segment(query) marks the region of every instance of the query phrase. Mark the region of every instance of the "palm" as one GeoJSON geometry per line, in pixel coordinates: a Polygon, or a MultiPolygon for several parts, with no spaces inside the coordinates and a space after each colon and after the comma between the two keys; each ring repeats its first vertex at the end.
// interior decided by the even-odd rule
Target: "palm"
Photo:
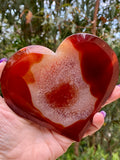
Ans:
{"type": "Polygon", "coordinates": [[[39,127],[39,126],[23,119],[19,117],[11,111],[5,103],[3,99],[0,97],[1,104],[0,123],[0,150],[4,157],[5,154],[7,159],[32,160],[35,159],[35,160],[40,159],[41,156],[43,160],[44,159],[51,159],[51,160],[55,159],[65,152],[65,151],[69,146],[72,142],[72,140],[70,140],[58,134],[43,127],[39,127]]]}

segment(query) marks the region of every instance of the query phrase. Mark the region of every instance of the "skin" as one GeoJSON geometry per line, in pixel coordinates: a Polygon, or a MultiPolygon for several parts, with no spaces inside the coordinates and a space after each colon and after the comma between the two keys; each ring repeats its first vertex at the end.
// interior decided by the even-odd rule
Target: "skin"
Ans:
{"type": "MultiPolygon", "coordinates": [[[[31,122],[16,115],[7,105],[2,97],[0,97],[0,159],[3,160],[38,160],[42,158],[44,160],[54,160],[60,156],[65,153],[68,148],[73,142],[73,141],[67,138],[45,128],[37,125],[31,122]]],[[[94,115],[92,125],[89,127],[84,136],[85,137],[92,134],[101,128],[104,122],[104,115],[99,112],[94,115]]],[[[116,86],[112,94],[108,100],[107,101],[105,105],[114,101],[119,98],[120,98],[120,87],[116,86]]],[[[2,71],[6,63],[2,62],[1,64],[0,62],[0,77],[2,72],[2,71]]]]}

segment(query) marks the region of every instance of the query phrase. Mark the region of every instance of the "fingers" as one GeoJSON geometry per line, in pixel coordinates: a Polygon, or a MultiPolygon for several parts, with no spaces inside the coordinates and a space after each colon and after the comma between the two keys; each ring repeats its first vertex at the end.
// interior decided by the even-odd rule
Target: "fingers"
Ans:
{"type": "Polygon", "coordinates": [[[106,115],[104,111],[100,112],[99,112],[94,115],[93,120],[91,125],[86,132],[83,137],[83,138],[89,135],[91,135],[100,129],[104,123],[104,118],[106,115]]]}
{"type": "Polygon", "coordinates": [[[2,72],[6,64],[7,60],[6,58],[2,58],[0,61],[0,78],[2,74],[2,72]]]}
{"type": "Polygon", "coordinates": [[[102,126],[104,123],[104,117],[103,113],[99,112],[95,114],[93,118],[93,122],[92,123],[93,127],[97,128],[96,129],[95,131],[99,130],[102,126]]]}
{"type": "MultiPolygon", "coordinates": [[[[99,112],[94,115],[92,124],[88,129],[83,137],[85,137],[89,135],[91,135],[101,128],[104,123],[105,112],[103,111],[101,112],[99,112]]],[[[119,97],[120,99],[120,85],[116,85],[111,95],[106,102],[102,107],[103,107],[108,104],[118,99],[119,97]]]]}
{"type": "Polygon", "coordinates": [[[108,104],[118,99],[119,97],[120,99],[120,85],[116,85],[111,95],[106,102],[102,107],[103,107],[108,104]]]}

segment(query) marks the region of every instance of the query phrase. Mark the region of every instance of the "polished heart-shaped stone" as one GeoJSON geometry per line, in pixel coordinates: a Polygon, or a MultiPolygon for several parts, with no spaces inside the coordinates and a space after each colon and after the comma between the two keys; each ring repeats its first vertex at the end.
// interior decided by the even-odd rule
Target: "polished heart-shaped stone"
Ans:
{"type": "Polygon", "coordinates": [[[112,49],[108,45],[108,44],[99,38],[90,34],[81,33],[79,34],[75,34],[68,37],[62,42],[56,51],[56,53],[45,47],[37,45],[32,45],[21,49],[11,57],[8,61],[2,74],[1,81],[1,87],[4,98],[10,108],[19,115],[23,117],[33,121],[43,126],[53,130],[76,141],[80,141],[87,128],[91,122],[94,114],[99,111],[101,107],[105,102],[112,92],[118,78],[118,61],[116,55],[112,49]]]}

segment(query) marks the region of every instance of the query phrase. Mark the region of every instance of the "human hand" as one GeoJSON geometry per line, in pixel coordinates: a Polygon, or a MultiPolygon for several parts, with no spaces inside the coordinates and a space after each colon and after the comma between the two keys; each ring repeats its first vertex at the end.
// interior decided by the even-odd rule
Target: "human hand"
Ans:
{"type": "MultiPolygon", "coordinates": [[[[53,160],[57,158],[64,153],[73,142],[73,141],[55,132],[40,126],[18,116],[9,108],[2,97],[0,97],[0,159],[3,160],[7,160],[11,159],[18,160],[37,160],[41,159],[46,160],[53,160]]],[[[100,112],[94,115],[92,124],[91,125],[86,132],[84,136],[84,137],[92,134],[98,130],[100,129],[104,122],[104,117],[102,113],[100,112]]],[[[116,86],[111,96],[107,101],[107,104],[119,98],[120,94],[120,87],[116,86]]],[[[0,76],[5,65],[5,62],[1,62],[3,63],[0,63],[0,76]]]]}

